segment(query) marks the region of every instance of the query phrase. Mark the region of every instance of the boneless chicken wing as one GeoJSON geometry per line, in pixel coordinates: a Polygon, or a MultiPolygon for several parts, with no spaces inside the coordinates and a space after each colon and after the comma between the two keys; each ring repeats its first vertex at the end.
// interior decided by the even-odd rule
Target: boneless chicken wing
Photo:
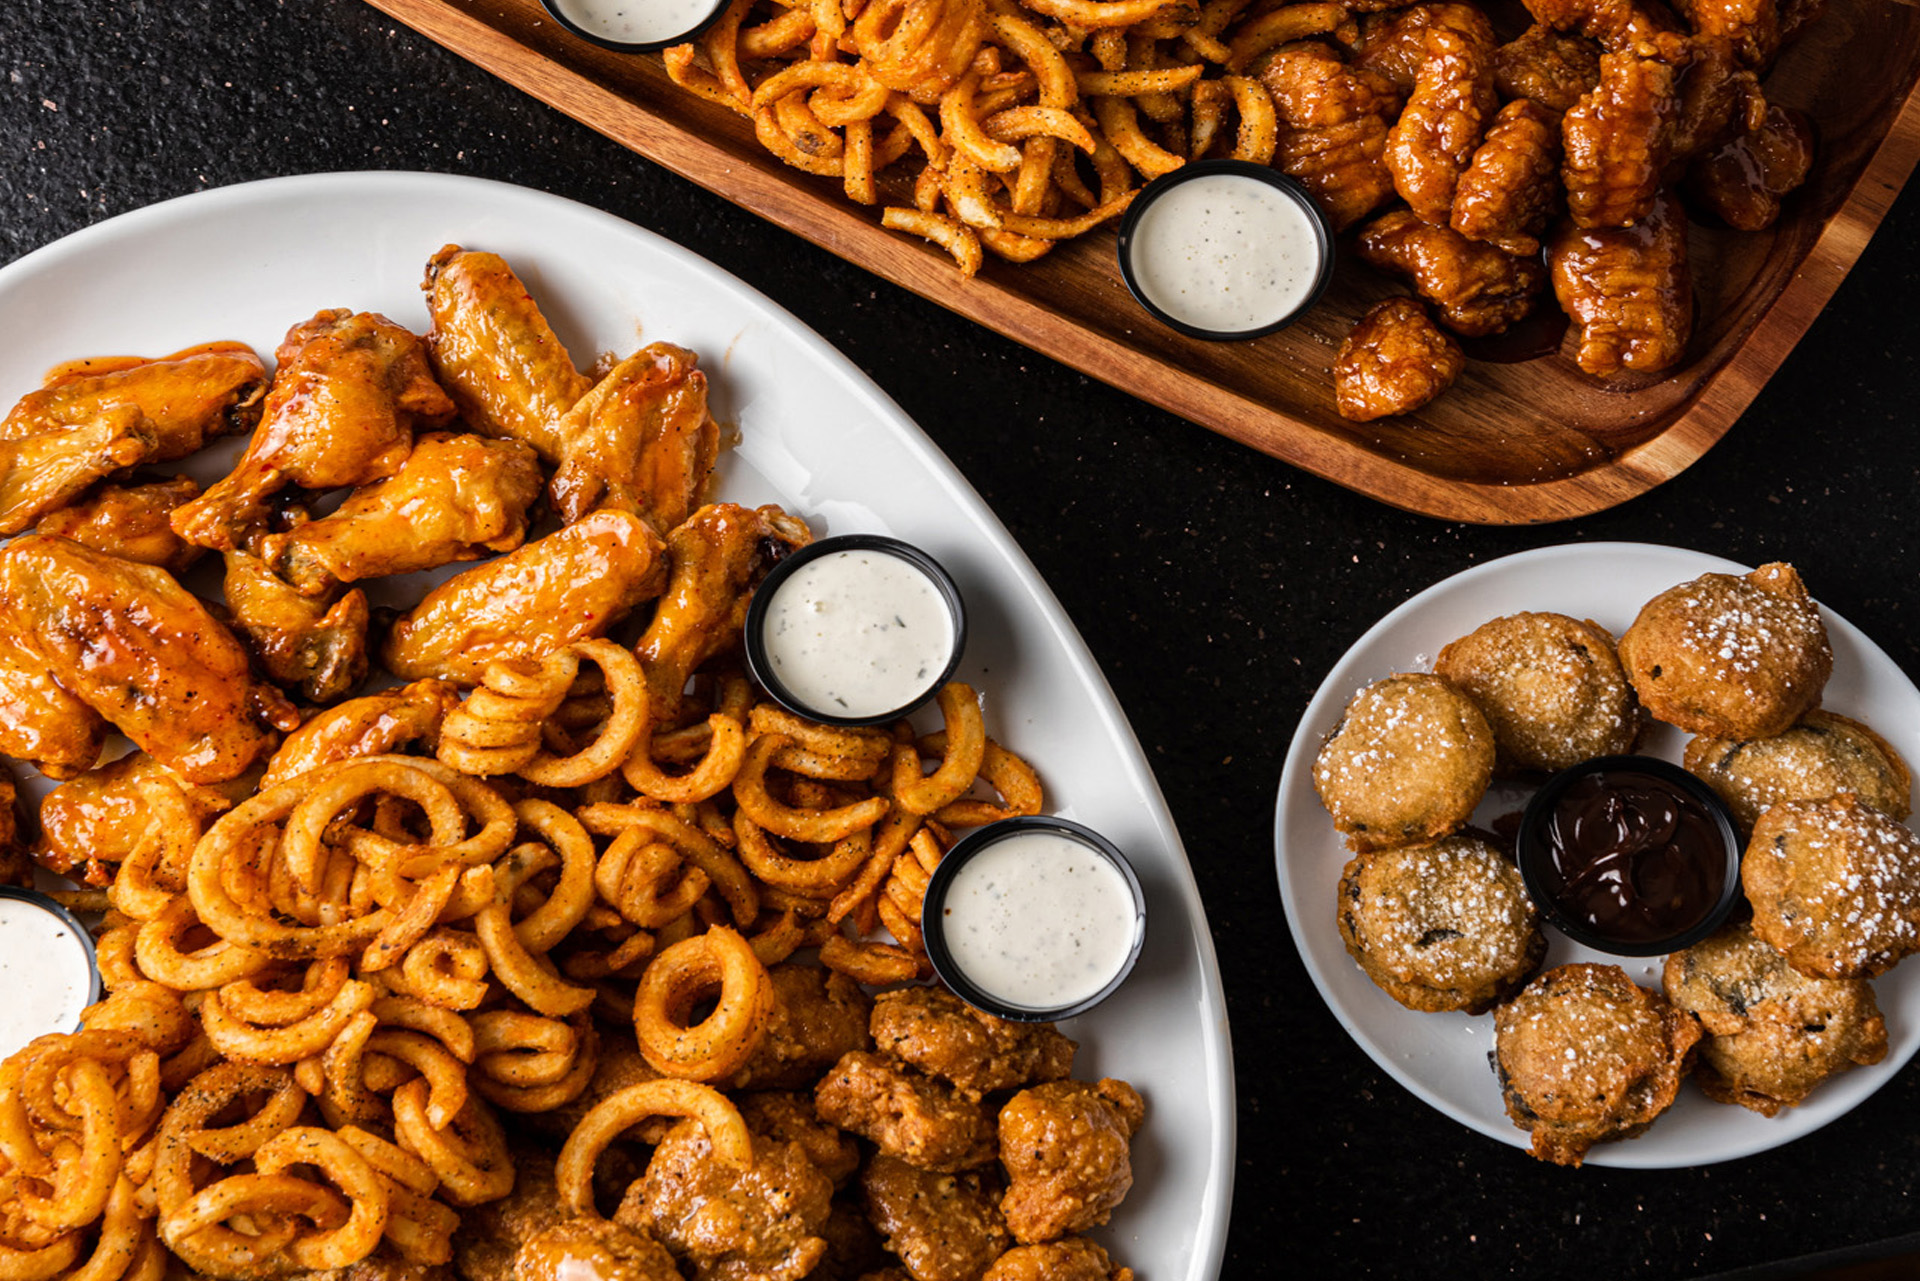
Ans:
{"type": "Polygon", "coordinates": [[[1599,85],[1565,114],[1562,124],[1564,153],[1562,172],[1570,218],[1579,227],[1629,227],[1648,215],[1672,153],[1673,131],[1680,106],[1673,67],[1660,59],[1631,51],[1603,55],[1599,85]]]}
{"type": "Polygon", "coordinates": [[[668,577],[662,542],[641,518],[610,508],[453,577],[429,593],[392,628],[381,654],[388,670],[406,680],[439,677],[474,686],[490,661],[509,656],[540,657],[581,639],[600,637],[636,606],[659,595],[668,577]]]}
{"type": "Polygon", "coordinates": [[[1123,1081],[1104,1079],[1096,1084],[1078,1081],[1055,1081],[1020,1092],[1006,1105],[999,1117],[1000,1150],[1011,1181],[1000,1207],[1015,1238],[1023,1244],[1049,1241],[1105,1223],[1132,1186],[1129,1140],[1144,1120],[1144,1103],[1139,1094],[1123,1081]]]}
{"type": "Polygon", "coordinates": [[[1537,23],[1517,38],[1494,50],[1495,89],[1509,99],[1526,98],[1556,113],[1567,111],[1598,83],[1600,48],[1581,35],[1558,32],[1544,23],[1537,23]]]}
{"type": "Polygon", "coordinates": [[[1489,51],[1496,45],[1493,28],[1481,9],[1459,3],[1416,4],[1389,12],[1368,15],[1362,26],[1362,37],[1350,65],[1385,76],[1403,96],[1413,90],[1418,70],[1426,55],[1425,35],[1430,28],[1446,27],[1489,51]]]}
{"type": "Polygon", "coordinates": [[[1625,50],[1670,28],[1669,23],[1653,11],[1631,0],[1525,0],[1527,9],[1538,22],[1561,32],[1574,32],[1597,41],[1608,51],[1625,50]]]}
{"type": "Polygon", "coordinates": [[[1731,227],[1747,232],[1771,226],[1780,213],[1782,198],[1802,185],[1811,169],[1814,137],[1811,122],[1803,113],[1775,106],[1769,107],[1759,129],[1741,134],[1696,161],[1689,171],[1685,188],[1692,202],[1731,227]]]}
{"type": "Polygon", "coordinates": [[[336,584],[430,569],[520,547],[525,538],[528,510],[540,493],[542,478],[535,453],[521,442],[439,433],[421,436],[395,476],[359,488],[331,514],[263,540],[263,558],[303,593],[321,594],[336,584]]]}
{"type": "Polygon", "coordinates": [[[976,1171],[959,1174],[938,1174],[920,1169],[883,1151],[872,1157],[859,1179],[871,1220],[913,1281],[974,1281],[1012,1242],[996,1202],[1003,1187],[996,1171],[976,1171]]]}
{"type": "Polygon", "coordinates": [[[1458,181],[1470,162],[1497,104],[1492,78],[1491,44],[1446,27],[1434,26],[1424,34],[1424,52],[1410,97],[1388,135],[1385,159],[1397,190],[1420,219],[1438,225],[1448,224],[1458,181]]]}
{"type": "Polygon", "coordinates": [[[441,427],[454,416],[454,404],[433,379],[422,343],[415,335],[378,314],[331,310],[291,328],[277,353],[278,366],[256,431],[234,471],[175,513],[174,528],[191,543],[223,551],[239,546],[267,520],[266,499],[290,484],[317,491],[364,484],[393,475],[411,452],[414,430],[441,427]]]}
{"type": "Polygon", "coordinates": [[[1581,228],[1565,224],[1552,239],[1548,249],[1555,295],[1579,330],[1578,364],[1588,374],[1607,376],[1626,370],[1654,372],[1674,366],[1684,353],[1691,329],[1694,296],[1688,267],[1686,219],[1678,201],[1663,192],[1646,218],[1631,228],[1581,228]]]}
{"type": "Polygon", "coordinates": [[[1510,255],[1491,245],[1470,240],[1449,228],[1424,223],[1410,212],[1398,209],[1381,217],[1364,230],[1358,241],[1359,256],[1368,264],[1404,276],[1419,294],[1437,306],[1442,322],[1459,334],[1476,336],[1499,332],[1529,313],[1544,282],[1544,272],[1537,259],[1510,255]]]}
{"type": "Polygon", "coordinates": [[[995,1154],[993,1116],[980,1102],[961,1096],[953,1087],[877,1053],[857,1051],[845,1055],[819,1083],[815,1091],[816,1110],[822,1119],[873,1141],[882,1151],[929,1171],[952,1172],[991,1163],[995,1154]]]}
{"type": "Polygon", "coordinates": [[[1782,43],[1780,12],[1776,0],[1678,0],[1677,7],[1697,35],[1728,41],[1744,66],[1763,70],[1770,66],[1782,43]]]}
{"type": "Polygon", "coordinates": [[[1345,229],[1393,197],[1393,180],[1384,159],[1389,128],[1401,102],[1392,82],[1378,73],[1347,66],[1329,47],[1312,41],[1283,46],[1268,61],[1258,77],[1273,99],[1280,125],[1275,165],[1305,185],[1338,230],[1345,229]]]}
{"type": "Polygon", "coordinates": [[[1450,223],[1453,229],[1472,240],[1485,241],[1515,256],[1539,253],[1538,234],[1545,229],[1561,198],[1558,177],[1561,144],[1558,122],[1549,111],[1528,99],[1518,99],[1502,107],[1457,186],[1450,223]]]}
{"type": "Polygon", "coordinates": [[[1341,346],[1334,364],[1336,408],[1342,417],[1355,422],[1411,412],[1432,401],[1450,386],[1465,366],[1465,356],[1458,344],[1434,323],[1420,302],[1409,298],[1389,298],[1375,305],[1358,321],[1341,346]]]}
{"type": "Polygon", "coordinates": [[[881,1051],[953,1084],[963,1096],[976,1099],[987,1093],[1063,1078],[1071,1071],[1076,1045],[1048,1023],[1012,1023],[977,1010],[942,989],[918,986],[881,994],[874,1002],[872,1025],[875,1044],[881,1051]]]}
{"type": "Polygon", "coordinates": [[[294,728],[298,715],[278,692],[252,679],[245,649],[197,600],[162,569],[120,560],[66,539],[33,535],[16,539],[0,552],[0,603],[18,625],[24,649],[68,691],[189,782],[206,783],[234,778],[267,754],[276,740],[274,731],[294,728]]]}

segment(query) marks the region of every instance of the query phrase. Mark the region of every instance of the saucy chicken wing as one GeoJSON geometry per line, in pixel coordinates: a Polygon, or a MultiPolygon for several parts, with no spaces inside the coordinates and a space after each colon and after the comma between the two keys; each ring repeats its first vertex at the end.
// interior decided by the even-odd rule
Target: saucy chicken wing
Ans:
{"type": "Polygon", "coordinates": [[[860,1180],[871,1221],[881,1234],[886,1247],[900,1259],[912,1281],[973,1281],[1013,1243],[997,1204],[1003,1186],[996,1171],[976,1171],[959,1174],[938,1174],[922,1170],[883,1151],[871,1158],[860,1180]]]}
{"type": "Polygon", "coordinates": [[[1780,47],[1782,38],[1780,14],[1776,0],[1677,0],[1676,7],[1697,35],[1728,42],[1741,63],[1748,68],[1765,69],[1771,65],[1780,47]]]}
{"type": "Polygon", "coordinates": [[[16,781],[11,768],[0,762],[0,886],[30,887],[33,879],[33,864],[23,838],[26,822],[19,799],[16,781]]]}
{"type": "Polygon", "coordinates": [[[440,680],[422,680],[347,701],[312,716],[286,737],[269,762],[259,787],[264,790],[325,765],[364,756],[389,754],[418,743],[430,753],[437,744],[443,719],[459,702],[458,688],[440,680]]]}
{"type": "Polygon", "coordinates": [[[871,1140],[884,1152],[927,1170],[951,1172],[987,1164],[994,1159],[994,1122],[991,1113],[978,1101],[961,1096],[953,1087],[877,1053],[857,1051],[845,1055],[819,1083],[815,1091],[816,1110],[822,1119],[871,1140]]]}
{"type": "Polygon", "coordinates": [[[1554,289],[1561,306],[1579,329],[1578,364],[1587,373],[1603,377],[1627,370],[1654,372],[1674,366],[1685,352],[1693,315],[1693,291],[1688,267],[1686,219],[1678,201],[1663,192],[1647,217],[1632,228],[1581,228],[1566,223],[1553,238],[1548,249],[1554,289]]]}
{"type": "Polygon", "coordinates": [[[1144,1103],[1139,1094],[1123,1081],[1104,1079],[1096,1084],[1078,1081],[1055,1081],[1020,1092],[1006,1105],[999,1117],[1000,1146],[1011,1183],[1000,1204],[1010,1230],[1022,1245],[1049,1241],[1105,1223],[1133,1185],[1129,1144],[1144,1119],[1144,1103]]]}
{"type": "Polygon", "coordinates": [[[96,711],[59,685],[41,662],[20,646],[21,626],[0,606],[0,633],[10,642],[0,646],[0,754],[30,764],[50,778],[72,779],[95,765],[105,744],[107,723],[96,711]]]}
{"type": "Polygon", "coordinates": [[[1076,1045],[1048,1023],[1011,1023],[978,1010],[940,988],[918,987],[883,993],[875,999],[871,1024],[875,1043],[881,1051],[951,1083],[962,1096],[977,1099],[986,1094],[1066,1077],[1071,1070],[1076,1045]]]}
{"type": "Polygon", "coordinates": [[[1554,112],[1566,112],[1598,84],[1600,47],[1581,35],[1562,33],[1543,23],[1536,23],[1518,38],[1494,50],[1494,74],[1497,91],[1509,99],[1527,98],[1554,112]]]}
{"type": "Polygon", "coordinates": [[[983,1274],[981,1281],[1132,1281],[1133,1271],[1114,1263],[1102,1247],[1082,1237],[1067,1237],[1055,1242],[1018,1246],[1004,1254],[983,1274]]]}
{"type": "Polygon", "coordinates": [[[88,885],[108,885],[118,864],[128,859],[153,832],[155,815],[162,805],[180,804],[199,823],[226,811],[237,797],[252,793],[249,774],[216,787],[193,785],[143,751],[136,751],[87,771],[53,789],[42,801],[39,812],[40,834],[34,848],[34,860],[50,871],[88,885]]]}
{"type": "MultiPolygon", "coordinates": [[[[668,1250],[652,1238],[616,1222],[583,1216],[564,1220],[524,1238],[513,1258],[509,1281],[682,1281],[683,1275],[668,1250]]],[[[469,1281],[483,1281],[480,1277],[470,1274],[469,1281]]]]}
{"type": "Polygon", "coordinates": [[[12,535],[28,528],[44,517],[72,503],[107,475],[147,460],[154,453],[157,438],[150,423],[136,407],[122,406],[104,411],[87,423],[0,442],[0,535],[12,535]]]}
{"type": "Polygon", "coordinates": [[[239,546],[267,519],[265,500],[290,484],[317,491],[364,484],[393,475],[411,451],[415,429],[444,426],[454,415],[454,404],[433,379],[421,339],[381,315],[331,309],[291,328],[276,354],[278,365],[257,429],[234,470],[174,515],[175,531],[191,543],[223,551],[239,546]]]}
{"type": "Polygon", "coordinates": [[[431,257],[423,284],[432,323],[426,339],[435,370],[453,395],[469,425],[486,435],[519,440],[533,447],[549,465],[563,460],[561,419],[590,389],[593,381],[579,372],[525,286],[500,256],[446,245],[431,257]]]}
{"type": "Polygon", "coordinates": [[[268,379],[263,363],[250,347],[236,342],[215,342],[156,359],[110,357],[82,359],[62,364],[49,374],[42,388],[23,396],[0,425],[0,440],[17,440],[87,422],[115,409],[135,409],[154,432],[154,451],[145,461],[172,462],[200,450],[208,438],[250,430],[257,420],[268,379]]]}
{"type": "Polygon", "coordinates": [[[666,537],[671,575],[655,614],[634,649],[647,673],[656,718],[670,721],[680,703],[688,680],[696,668],[737,641],[755,585],[784,554],[812,541],[805,524],[773,505],[755,509],[724,503],[703,507],[666,537]]]}
{"type": "Polygon", "coordinates": [[[1358,238],[1359,257],[1371,265],[1404,276],[1419,294],[1438,307],[1442,322],[1459,334],[1477,336],[1499,332],[1529,313],[1544,282],[1544,271],[1537,259],[1512,256],[1491,245],[1468,239],[1448,227],[1428,225],[1410,212],[1398,209],[1374,221],[1358,238]]]}
{"type": "Polygon", "coordinates": [[[1546,228],[1562,197],[1558,181],[1561,145],[1559,123],[1551,112],[1526,98],[1507,103],[1495,118],[1457,186],[1450,222],[1452,229],[1472,240],[1485,241],[1517,257],[1539,253],[1538,235],[1546,228]]]}
{"type": "Polygon", "coordinates": [[[1496,44],[1493,28],[1484,13],[1477,7],[1460,3],[1428,3],[1368,16],[1362,24],[1362,37],[1350,65],[1386,77],[1403,96],[1413,91],[1418,70],[1426,55],[1425,34],[1435,26],[1448,28],[1488,51],[1496,44]]]}
{"type": "Polygon", "coordinates": [[[1393,179],[1384,159],[1389,129],[1402,101],[1392,82],[1381,74],[1345,65],[1333,50],[1314,41],[1285,45],[1266,62],[1258,77],[1273,99],[1280,125],[1274,164],[1306,186],[1338,231],[1346,228],[1394,197],[1393,179]]]}
{"type": "Polygon", "coordinates": [[[67,539],[32,535],[13,540],[0,554],[0,598],[20,645],[64,687],[156,758],[192,783],[230,780],[265,756],[277,740],[274,731],[295,728],[298,714],[277,691],[252,679],[245,648],[165,570],[114,558],[67,539]]]}
{"type": "Polygon", "coordinates": [[[100,551],[145,564],[156,565],[178,576],[204,555],[204,550],[180,539],[170,526],[171,512],[200,494],[199,484],[182,475],[173,479],[132,486],[104,485],[84,501],[51,513],[40,521],[35,532],[69,538],[100,551]]]}
{"type": "Polygon", "coordinates": [[[393,627],[381,652],[390,672],[408,681],[437,676],[467,686],[477,684],[487,664],[500,657],[542,657],[578,640],[600,637],[636,606],[659,595],[667,580],[667,561],[661,541],[641,518],[609,508],[460,574],[437,587],[393,627]]]}
{"type": "Polygon", "coordinates": [[[1578,227],[1629,227],[1648,216],[1673,152],[1673,132],[1680,106],[1673,67],[1663,60],[1630,51],[1602,55],[1599,84],[1563,116],[1562,129],[1564,152],[1562,174],[1570,217],[1578,227]]]}
{"type": "Polygon", "coordinates": [[[568,410],[559,423],[562,455],[550,486],[554,508],[570,523],[598,506],[613,506],[643,517],[663,536],[686,520],[700,500],[719,451],[719,427],[707,409],[707,378],[697,367],[696,353],[668,343],[655,343],[623,361],[568,410]]]}
{"type": "Polygon", "coordinates": [[[264,560],[242,549],[224,552],[226,568],[223,590],[232,617],[267,676],[280,685],[298,688],[303,698],[314,703],[331,702],[359,686],[369,671],[367,631],[371,612],[364,592],[335,584],[316,595],[307,595],[279,576],[264,560]]]}
{"type": "Polygon", "coordinates": [[[1695,162],[1688,172],[1685,191],[1696,211],[1703,211],[1729,226],[1742,231],[1757,231],[1772,225],[1780,213],[1782,198],[1803,184],[1812,166],[1814,137],[1811,121],[1804,113],[1770,105],[1758,130],[1741,134],[1695,162]]]}
{"type": "Polygon", "coordinates": [[[1377,303],[1359,320],[1343,342],[1333,366],[1336,407],[1342,417],[1352,421],[1370,421],[1382,417],[1413,412],[1442,394],[1465,368],[1465,356],[1458,344],[1432,321],[1423,305],[1411,298],[1390,298],[1377,303]]]}
{"type": "Polygon", "coordinates": [[[752,1165],[737,1171],[713,1159],[711,1142],[703,1125],[690,1119],[675,1126],[654,1150],[643,1177],[631,1186],[613,1220],[656,1237],[702,1281],[800,1281],[826,1254],[827,1242],[818,1233],[829,1215],[833,1182],[812,1165],[800,1143],[777,1141],[751,1130],[752,1165]]]}
{"type": "Polygon", "coordinates": [[[1397,191],[1421,220],[1444,227],[1450,218],[1459,179],[1468,166],[1498,105],[1492,79],[1491,44],[1444,26],[1432,26],[1424,34],[1424,54],[1405,107],[1389,132],[1384,157],[1397,191]]]}
{"type": "Polygon", "coordinates": [[[1631,0],[1524,0],[1527,9],[1539,23],[1563,32],[1571,31],[1597,41],[1607,51],[1626,50],[1670,28],[1669,23],[1655,12],[1631,0]]]}
{"type": "Polygon", "coordinates": [[[343,583],[425,570],[519,547],[525,539],[528,510],[540,493],[543,478],[534,452],[521,442],[431,432],[420,437],[395,475],[358,489],[331,514],[262,540],[262,557],[300,591],[318,596],[343,583]]]}

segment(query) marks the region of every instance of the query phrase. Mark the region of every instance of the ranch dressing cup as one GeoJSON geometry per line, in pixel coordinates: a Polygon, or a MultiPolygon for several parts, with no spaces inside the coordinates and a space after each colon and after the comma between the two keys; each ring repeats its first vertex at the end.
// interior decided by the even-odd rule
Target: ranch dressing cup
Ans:
{"type": "Polygon", "coordinates": [[[1253,339],[1279,330],[1313,307],[1331,278],[1334,259],[1332,230],[1310,195],[1297,182],[1271,167],[1232,159],[1193,162],[1148,183],[1121,219],[1117,247],[1121,275],[1136,299],[1155,318],[1189,337],[1218,341],[1253,339]]]}
{"type": "Polygon", "coordinates": [[[726,0],[541,0],[547,12],[562,26],[577,36],[603,47],[622,52],[650,52],[689,41],[717,19],[726,7],[726,0]]]}
{"type": "Polygon", "coordinates": [[[0,886],[0,992],[0,1059],[8,1057],[41,1035],[78,1031],[82,1012],[100,998],[101,984],[91,939],[77,918],[50,897],[30,889],[0,886]]]}
{"type": "Polygon", "coordinates": [[[983,1011],[1010,1021],[1050,1022],[1084,1013],[1116,991],[1131,972],[1145,939],[1145,898],[1136,875],[1117,847],[1092,829],[1065,819],[1037,816],[1008,819],[982,827],[955,845],[940,861],[925,892],[921,923],[927,953],[937,975],[959,997],[983,1011]]]}
{"type": "Polygon", "coordinates": [[[846,535],[817,541],[789,555],[756,587],[743,632],[748,671],[772,698],[797,715],[836,726],[880,724],[904,716],[933,697],[957,669],[965,639],[965,615],[960,590],[937,560],[914,545],[880,535],[846,535]]]}

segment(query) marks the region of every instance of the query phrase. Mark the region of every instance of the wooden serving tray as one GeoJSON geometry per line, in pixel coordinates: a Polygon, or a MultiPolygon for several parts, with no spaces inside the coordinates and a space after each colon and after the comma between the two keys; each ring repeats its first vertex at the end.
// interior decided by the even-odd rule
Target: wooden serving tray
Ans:
{"type": "Polygon", "coordinates": [[[837,182],[790,169],[760,148],[746,119],[674,87],[655,56],[615,53],[573,36],[549,18],[536,0],[369,0],[428,37],[659,164],[860,266],[1085,373],[1296,466],[1403,509],[1474,523],[1513,524],[1561,520],[1613,506],[1681,472],[1721,437],[1800,338],[1851,267],[1920,156],[1920,7],[1883,0],[1836,0],[1767,79],[1770,99],[1811,113],[1820,134],[1815,169],[1774,229],[1754,234],[1695,228],[1691,245],[1697,294],[1696,331],[1684,369],[1641,386],[1601,389],[1564,355],[1513,363],[1474,361],[1452,390],[1415,417],[1349,424],[1334,413],[1329,367],[1340,340],[1367,304],[1398,289],[1363,267],[1344,266],[1316,311],[1285,331],[1248,343],[1208,343],[1185,338],[1153,322],[1128,294],[1114,264],[1112,229],[1095,232],[1025,266],[993,259],[972,281],[961,277],[943,252],[880,228],[877,211],[846,202],[837,182]]]}

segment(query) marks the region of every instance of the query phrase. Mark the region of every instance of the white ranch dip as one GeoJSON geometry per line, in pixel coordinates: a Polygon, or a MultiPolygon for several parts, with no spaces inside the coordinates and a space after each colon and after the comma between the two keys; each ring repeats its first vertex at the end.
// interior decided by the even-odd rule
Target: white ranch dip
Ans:
{"type": "Polygon", "coordinates": [[[997,840],[964,863],[954,875],[941,908],[941,932],[953,964],[983,992],[1019,1009],[1042,1010],[1069,1007],[1097,995],[1124,967],[1142,926],[1130,887],[1122,872],[1107,858],[1073,836],[1032,829],[997,840]]]}
{"type": "Polygon", "coordinates": [[[549,0],[554,10],[583,31],[610,42],[639,44],[656,43],[686,33],[715,10],[714,0],[549,0]]]}
{"type": "Polygon", "coordinates": [[[768,604],[760,638],[773,673],[795,699],[820,712],[843,717],[884,716],[918,700],[942,676],[953,654],[955,623],[944,597],[929,576],[910,561],[883,551],[864,549],[830,553],[802,564],[778,585],[768,604]]]}
{"type": "Polygon", "coordinates": [[[31,901],[0,896],[0,990],[7,994],[0,1001],[0,1059],[9,1056],[37,1037],[49,1033],[75,1031],[92,990],[88,945],[67,921],[31,901]]]}
{"type": "Polygon", "coordinates": [[[1239,174],[1203,174],[1173,186],[1151,200],[1132,229],[1127,250],[1137,287],[1157,308],[1187,324],[1210,332],[1235,333],[1263,328],[1286,318],[1309,300],[1320,270],[1322,255],[1315,222],[1299,202],[1267,182],[1239,174]]]}

